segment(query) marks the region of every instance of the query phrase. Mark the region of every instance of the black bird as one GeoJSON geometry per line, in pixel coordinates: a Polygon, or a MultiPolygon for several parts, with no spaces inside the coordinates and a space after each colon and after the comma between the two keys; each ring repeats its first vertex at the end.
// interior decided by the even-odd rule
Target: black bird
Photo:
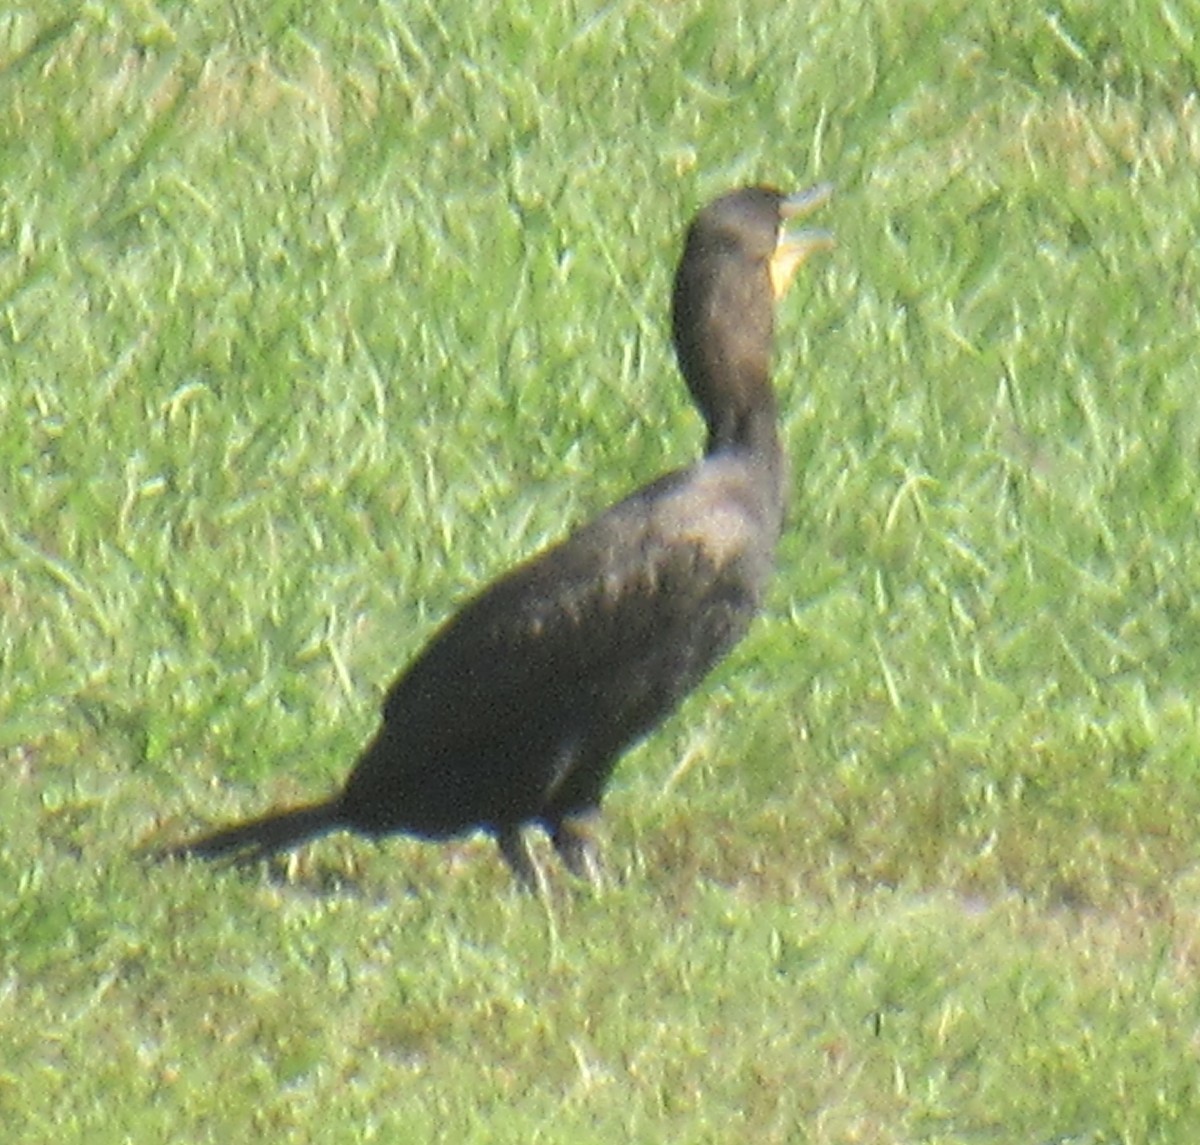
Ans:
{"type": "Polygon", "coordinates": [[[783,519],[785,467],[769,373],[776,302],[807,255],[832,243],[826,231],[785,231],[785,222],[826,202],[831,188],[823,185],[789,196],[765,187],[743,187],[714,200],[697,214],[688,231],[673,293],[673,335],[680,368],[708,429],[704,459],[657,479],[483,589],[443,626],[386,694],[380,728],[339,793],[319,802],[263,816],[169,848],[164,856],[260,858],[337,828],[378,836],[401,832],[437,840],[479,828],[494,835],[509,867],[526,887],[539,890],[542,881],[523,834],[526,824],[542,824],[569,870],[598,883],[598,849],[590,827],[620,753],[660,722],[743,635],[762,601],[783,519]]]}

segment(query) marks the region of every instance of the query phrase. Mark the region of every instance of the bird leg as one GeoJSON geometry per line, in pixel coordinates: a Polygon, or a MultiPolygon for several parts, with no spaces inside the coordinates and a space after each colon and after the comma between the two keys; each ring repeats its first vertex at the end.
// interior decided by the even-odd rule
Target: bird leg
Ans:
{"type": "Polygon", "coordinates": [[[496,830],[496,839],[503,858],[524,891],[543,898],[547,895],[547,886],[544,872],[534,858],[528,842],[520,825],[505,825],[496,830]]]}
{"type": "Polygon", "coordinates": [[[568,870],[577,877],[586,881],[595,889],[601,889],[605,881],[600,855],[600,847],[595,828],[598,815],[595,811],[588,811],[578,815],[565,818],[554,825],[551,834],[552,843],[568,870]]]}

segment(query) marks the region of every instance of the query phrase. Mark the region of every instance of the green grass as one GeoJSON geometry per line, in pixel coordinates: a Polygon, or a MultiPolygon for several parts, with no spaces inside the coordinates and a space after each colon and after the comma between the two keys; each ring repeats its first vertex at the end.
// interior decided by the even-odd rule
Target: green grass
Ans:
{"type": "Polygon", "coordinates": [[[0,1118],[6,1141],[731,1141],[1188,1145],[1200,1136],[1200,710],[1199,258],[1200,16],[1186,3],[820,3],[479,5],[50,3],[0,13],[0,1118]],[[704,199],[745,180],[796,186],[827,177],[840,189],[825,217],[840,245],[806,272],[780,312],[777,376],[794,479],[789,526],[768,614],[710,684],[621,765],[606,808],[615,888],[597,897],[556,874],[549,908],[518,895],[489,844],[329,839],[302,853],[284,878],[134,862],[139,846],[335,786],[374,725],[381,689],[466,593],[628,489],[695,454],[702,438],[668,351],[666,300],[683,224],[704,199]]]}

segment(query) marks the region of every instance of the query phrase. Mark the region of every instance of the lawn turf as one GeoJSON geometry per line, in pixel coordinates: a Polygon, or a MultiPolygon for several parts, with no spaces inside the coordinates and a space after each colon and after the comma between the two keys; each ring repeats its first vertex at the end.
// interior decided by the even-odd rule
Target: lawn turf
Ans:
{"type": "Polygon", "coordinates": [[[1187,3],[892,3],[403,5],[47,3],[0,13],[0,885],[0,1113],[6,1141],[673,1141],[1189,1143],[1200,1137],[1198,578],[1200,17],[1187,3]],[[780,312],[776,374],[793,473],[789,522],[767,615],[709,683],[619,768],[606,809],[614,887],[599,897],[556,874],[548,907],[518,895],[489,844],[330,839],[270,873],[146,867],[135,852],[200,825],[331,790],[374,725],[382,688],[465,594],[640,482],[697,454],[702,432],[675,374],[666,328],[670,277],[686,218],[706,198],[747,180],[797,186],[831,178],[837,250],[808,267],[780,312]]]}

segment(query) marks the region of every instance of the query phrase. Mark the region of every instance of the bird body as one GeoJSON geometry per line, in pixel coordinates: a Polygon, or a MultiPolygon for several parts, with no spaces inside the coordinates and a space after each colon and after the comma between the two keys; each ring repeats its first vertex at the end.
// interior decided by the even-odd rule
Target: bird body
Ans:
{"type": "MultiPolygon", "coordinates": [[[[170,854],[261,856],[338,827],[377,836],[400,832],[438,840],[477,828],[493,833],[515,874],[529,887],[541,882],[522,833],[525,824],[542,823],[570,870],[594,880],[600,867],[589,827],[620,754],[668,715],[745,633],[768,584],[783,514],[784,462],[767,373],[773,329],[773,259],[793,257],[794,264],[829,240],[811,231],[785,241],[781,223],[793,198],[751,187],[716,200],[694,221],[675,283],[675,341],[682,369],[709,427],[707,455],[693,465],[660,477],[487,586],[446,622],[386,693],[380,729],[361,755],[341,792],[322,802],[252,820],[170,849],[170,854]]],[[[827,188],[806,194],[800,210],[825,200],[827,188]]]]}
{"type": "MultiPolygon", "coordinates": [[[[729,500],[735,489],[753,501],[753,483],[733,481],[741,467],[733,460],[690,481],[686,471],[663,478],[615,506],[562,542],[503,576],[464,607],[436,636],[392,688],[384,702],[381,750],[368,749],[346,786],[342,805],[359,820],[374,822],[378,831],[401,829],[434,836],[456,834],[464,822],[489,825],[540,819],[549,824],[594,805],[620,751],[666,715],[745,631],[769,575],[770,552],[750,542],[759,531],[747,524],[746,506],[729,500]],[[390,795],[381,805],[374,795],[384,788],[390,795]]],[[[754,505],[754,511],[776,518],[773,506],[754,505]]]]}

